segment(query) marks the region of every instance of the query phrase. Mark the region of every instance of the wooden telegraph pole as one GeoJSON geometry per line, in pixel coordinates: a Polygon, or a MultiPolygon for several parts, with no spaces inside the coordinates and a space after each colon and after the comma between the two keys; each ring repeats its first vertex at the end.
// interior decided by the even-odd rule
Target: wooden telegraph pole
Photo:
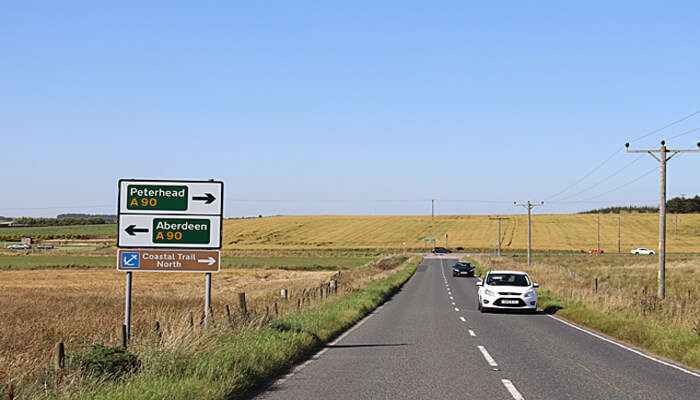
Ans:
{"type": "Polygon", "coordinates": [[[528,262],[527,263],[528,267],[531,266],[531,211],[534,207],[543,205],[544,203],[543,201],[538,204],[532,204],[529,200],[527,203],[519,204],[517,202],[513,202],[515,206],[521,206],[527,208],[528,216],[528,245],[527,258],[528,262]]]}
{"type": "Polygon", "coordinates": [[[497,244],[498,242],[498,248],[497,253],[500,258],[501,254],[501,221],[510,219],[511,218],[501,217],[489,217],[489,220],[497,220],[498,222],[498,239],[497,244]]]}
{"type": "MultiPolygon", "coordinates": [[[[683,152],[700,152],[700,150],[693,150],[689,149],[683,150],[676,150],[668,149],[665,145],[665,141],[661,140],[661,147],[657,150],[629,150],[629,142],[625,144],[628,153],[647,153],[660,162],[660,192],[659,215],[659,245],[658,252],[659,260],[658,283],[658,299],[665,299],[665,269],[666,247],[666,181],[667,173],[666,168],[667,162],[677,154],[683,152]]],[[[696,144],[700,149],[700,141],[696,144]]]]}

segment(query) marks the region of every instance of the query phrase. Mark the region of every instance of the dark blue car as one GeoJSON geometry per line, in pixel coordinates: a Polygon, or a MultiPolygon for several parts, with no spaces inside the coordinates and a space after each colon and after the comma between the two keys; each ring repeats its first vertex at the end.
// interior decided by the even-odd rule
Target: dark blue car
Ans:
{"type": "Polygon", "coordinates": [[[468,276],[473,277],[474,275],[474,268],[470,263],[464,262],[457,262],[453,267],[453,275],[454,277],[463,276],[468,276]]]}

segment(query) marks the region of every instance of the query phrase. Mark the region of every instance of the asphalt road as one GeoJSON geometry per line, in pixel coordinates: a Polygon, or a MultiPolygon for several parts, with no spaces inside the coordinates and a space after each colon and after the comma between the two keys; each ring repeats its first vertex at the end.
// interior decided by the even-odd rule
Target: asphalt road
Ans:
{"type": "Polygon", "coordinates": [[[490,313],[482,314],[476,310],[475,278],[453,278],[450,269],[457,258],[437,255],[425,259],[414,275],[397,295],[367,318],[314,357],[271,385],[258,399],[491,399],[495,400],[530,399],[700,399],[700,375],[695,371],[680,369],[646,357],[545,314],[490,313]]]}

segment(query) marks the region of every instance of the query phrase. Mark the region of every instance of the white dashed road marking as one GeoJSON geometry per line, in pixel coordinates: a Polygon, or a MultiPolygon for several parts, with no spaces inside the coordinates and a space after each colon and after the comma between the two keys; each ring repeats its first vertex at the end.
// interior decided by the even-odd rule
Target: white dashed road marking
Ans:
{"type": "Polygon", "coordinates": [[[459,308],[455,307],[455,309],[454,310],[458,312],[459,312],[459,308]]]}
{"type": "Polygon", "coordinates": [[[470,335],[470,336],[475,337],[476,335],[473,330],[469,329],[468,331],[470,335]]]}
{"type": "Polygon", "coordinates": [[[464,317],[460,317],[460,319],[462,322],[466,322],[466,319],[464,317]]]}
{"type": "Polygon", "coordinates": [[[478,348],[487,362],[491,367],[497,367],[498,365],[488,352],[486,350],[484,346],[479,345],[478,348]]]}
{"type": "Polygon", "coordinates": [[[523,396],[519,393],[511,381],[506,379],[502,379],[502,382],[506,388],[510,393],[515,400],[524,400],[523,396]]]}

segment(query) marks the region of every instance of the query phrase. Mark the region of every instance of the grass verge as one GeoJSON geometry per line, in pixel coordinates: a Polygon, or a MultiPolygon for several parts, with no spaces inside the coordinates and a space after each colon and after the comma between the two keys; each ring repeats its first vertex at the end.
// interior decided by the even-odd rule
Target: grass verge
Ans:
{"type": "Polygon", "coordinates": [[[387,277],[373,281],[360,289],[348,292],[345,296],[325,303],[314,309],[284,316],[273,320],[257,329],[240,333],[211,331],[206,347],[192,354],[184,349],[153,350],[142,358],[142,372],[130,375],[117,382],[88,378],[69,393],[49,396],[47,398],[96,399],[239,399],[244,398],[297,363],[307,358],[321,347],[357,322],[397,292],[404,283],[410,278],[422,259],[418,256],[387,277]]]}
{"type": "MultiPolygon", "coordinates": [[[[538,292],[538,307],[548,314],[554,314],[607,335],[694,368],[700,369],[700,323],[696,329],[686,329],[668,324],[664,324],[652,319],[641,318],[630,309],[620,307],[603,310],[596,309],[589,305],[585,304],[586,297],[573,297],[568,299],[556,294],[551,290],[547,288],[546,275],[538,276],[538,267],[533,267],[529,272],[535,281],[539,282],[543,286],[538,292]]],[[[473,258],[467,260],[474,265],[476,273],[483,277],[491,268],[485,266],[473,258]]]]}

